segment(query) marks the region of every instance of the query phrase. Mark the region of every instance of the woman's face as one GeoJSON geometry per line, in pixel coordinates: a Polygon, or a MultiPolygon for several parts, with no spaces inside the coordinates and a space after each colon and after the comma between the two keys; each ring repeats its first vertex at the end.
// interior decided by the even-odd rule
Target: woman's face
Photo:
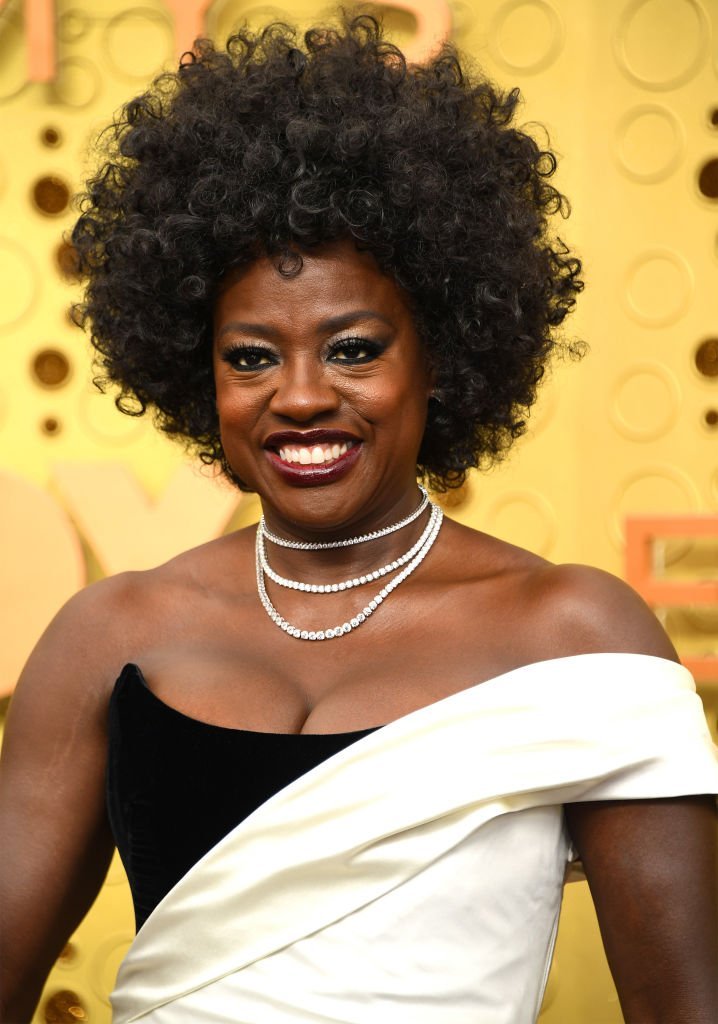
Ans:
{"type": "Polygon", "coordinates": [[[303,268],[293,277],[282,276],[269,258],[262,258],[228,278],[216,303],[214,319],[214,368],[221,437],[225,455],[235,474],[261,497],[266,514],[276,523],[304,525],[309,530],[387,518],[416,500],[415,467],[424,428],[432,376],[406,300],[394,281],[380,272],[373,257],[344,240],[302,254],[303,268]]]}

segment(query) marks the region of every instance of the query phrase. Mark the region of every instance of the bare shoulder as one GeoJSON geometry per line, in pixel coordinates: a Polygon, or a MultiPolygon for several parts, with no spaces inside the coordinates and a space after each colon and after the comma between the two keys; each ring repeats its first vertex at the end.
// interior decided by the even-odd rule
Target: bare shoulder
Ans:
{"type": "Polygon", "coordinates": [[[173,644],[174,634],[192,626],[206,601],[217,600],[217,595],[237,584],[237,579],[251,578],[251,574],[236,572],[236,565],[245,557],[244,548],[251,549],[251,540],[234,536],[217,540],[188,551],[157,567],[148,570],[124,572],[89,585],[72,597],[52,620],[31,655],[19,682],[24,686],[28,677],[55,681],[56,685],[98,687],[103,691],[112,685],[123,665],[158,645],[173,644]]]}
{"type": "Polygon", "coordinates": [[[58,612],[43,633],[31,654],[20,677],[14,703],[20,698],[24,691],[41,689],[46,696],[53,691],[80,693],[100,692],[106,688],[122,657],[123,647],[147,628],[152,602],[152,573],[129,572],[120,574],[91,584],[75,594],[58,612]]]}
{"type": "Polygon", "coordinates": [[[450,576],[458,580],[466,608],[468,601],[485,622],[487,616],[494,616],[494,631],[517,664],[584,653],[616,652],[621,653],[641,653],[678,661],[674,648],[654,613],[637,593],[617,576],[595,567],[576,563],[555,564],[521,547],[472,529],[451,524],[452,557],[445,580],[450,576]]]}
{"type": "Polygon", "coordinates": [[[632,588],[617,576],[595,567],[574,563],[558,564],[546,563],[531,572],[531,613],[534,620],[551,638],[557,650],[556,656],[601,652],[641,653],[678,661],[675,649],[652,610],[632,588]]]}

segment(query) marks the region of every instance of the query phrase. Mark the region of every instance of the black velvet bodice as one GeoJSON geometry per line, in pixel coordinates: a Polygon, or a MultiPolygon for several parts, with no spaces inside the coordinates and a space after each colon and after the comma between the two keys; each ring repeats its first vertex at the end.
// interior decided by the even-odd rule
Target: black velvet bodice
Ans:
{"type": "Polygon", "coordinates": [[[138,930],[161,899],[198,860],[239,823],[273,795],[323,761],[373,730],[331,734],[278,734],[227,728],[198,721],[168,706],[151,692],[137,666],[129,663],[121,672],[111,698],[109,716],[109,750],[107,776],[107,807],[112,831],[129,880],[138,930]]]}

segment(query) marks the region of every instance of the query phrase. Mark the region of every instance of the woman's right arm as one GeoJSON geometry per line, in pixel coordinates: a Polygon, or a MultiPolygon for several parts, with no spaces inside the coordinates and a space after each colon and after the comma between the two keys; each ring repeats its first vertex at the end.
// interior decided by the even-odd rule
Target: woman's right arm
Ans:
{"type": "Polygon", "coordinates": [[[48,973],[67,940],[91,906],[104,880],[114,848],[105,810],[104,791],[107,739],[107,703],[121,645],[116,639],[122,616],[114,616],[118,587],[108,580],[76,595],[55,618],[29,658],[12,699],[5,730],[0,773],[0,1024],[24,1024],[31,1019],[48,973]]]}

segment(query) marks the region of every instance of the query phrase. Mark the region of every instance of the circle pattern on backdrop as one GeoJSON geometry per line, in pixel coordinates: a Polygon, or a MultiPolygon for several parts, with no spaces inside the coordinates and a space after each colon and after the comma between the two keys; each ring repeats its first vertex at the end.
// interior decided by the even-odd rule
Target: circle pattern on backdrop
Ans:
{"type": "Polygon", "coordinates": [[[58,20],[58,36],[61,41],[67,43],[73,43],[80,40],[89,30],[91,26],[91,20],[89,15],[86,11],[76,8],[74,8],[61,13],[58,20]]]}
{"type": "Polygon", "coordinates": [[[698,188],[702,196],[711,200],[718,200],[718,158],[713,157],[705,161],[699,170],[697,180],[698,188]]]}
{"type": "Polygon", "coordinates": [[[70,375],[70,364],[67,357],[62,351],[52,348],[47,348],[38,352],[34,357],[31,365],[33,377],[38,384],[44,388],[53,389],[60,387],[66,383],[70,375]]]}
{"type": "Polygon", "coordinates": [[[74,281],[78,280],[80,276],[79,255],[76,249],[72,243],[63,240],[56,248],[54,253],[55,263],[58,270],[62,277],[69,281],[74,281]]]}
{"type": "Polygon", "coordinates": [[[618,550],[623,551],[624,543],[624,520],[626,516],[639,514],[654,515],[658,509],[664,514],[683,514],[699,511],[701,504],[700,496],[694,482],[686,473],[674,466],[666,464],[646,465],[630,474],[619,483],[614,493],[608,524],[609,536],[618,550]]]}
{"type": "Polygon", "coordinates": [[[559,404],[560,394],[560,387],[555,380],[551,379],[540,387],[536,403],[531,407],[526,417],[526,441],[530,440],[543,432],[554,418],[559,404]]]}
{"type": "Polygon", "coordinates": [[[684,84],[695,75],[706,57],[710,35],[710,24],[705,12],[698,0],[633,0],[625,8],[614,41],[614,51],[619,66],[629,79],[645,88],[657,90],[669,90],[684,84]]]}
{"type": "Polygon", "coordinates": [[[150,8],[134,7],[115,15],[105,26],[102,37],[103,47],[112,68],[117,75],[130,81],[147,80],[160,70],[161,66],[172,57],[174,48],[173,30],[169,19],[159,11],[150,8]]]}
{"type": "Polygon", "coordinates": [[[76,992],[69,990],[61,990],[53,993],[45,1000],[42,1006],[43,1021],[47,1024],[76,1024],[80,1022],[89,1020],[87,1009],[76,992]]]}
{"type": "Polygon", "coordinates": [[[482,528],[504,540],[520,545],[539,555],[547,556],[556,541],[558,526],[555,510],[546,497],[540,492],[527,489],[506,492],[493,501],[487,510],[482,528]]]}
{"type": "Polygon", "coordinates": [[[703,340],[697,347],[694,354],[694,365],[700,376],[708,378],[718,378],[718,337],[713,337],[703,340]]]}
{"type": "Polygon", "coordinates": [[[31,194],[35,209],[45,216],[51,217],[58,216],[65,212],[69,204],[70,198],[70,188],[63,179],[55,175],[46,175],[36,180],[33,186],[31,194]]]}
{"type": "Polygon", "coordinates": [[[563,49],[564,35],[563,24],[556,9],[546,0],[508,0],[495,13],[489,28],[489,49],[494,60],[512,72],[535,73],[545,69],[553,63],[563,49]]]}
{"type": "MultiPolygon", "coordinates": [[[[712,633],[718,633],[718,610],[712,607],[706,605],[681,608],[680,613],[681,617],[685,623],[693,631],[699,634],[712,633]]],[[[709,573],[705,578],[711,579],[713,574],[709,573]]]]}
{"type": "Polygon", "coordinates": [[[144,433],[147,425],[144,418],[127,416],[115,407],[112,393],[104,394],[94,388],[88,389],[79,396],[78,414],[80,423],[87,432],[102,443],[121,446],[137,439],[144,433]]]}
{"type": "Polygon", "coordinates": [[[78,57],[72,57],[59,61],[56,76],[51,86],[55,101],[71,108],[80,109],[88,107],[97,97],[101,88],[101,76],[95,65],[89,60],[78,57]]]}
{"type": "Polygon", "coordinates": [[[41,421],[40,426],[41,432],[49,438],[53,438],[59,435],[62,431],[62,423],[56,416],[48,416],[41,421]]]}
{"type": "Polygon", "coordinates": [[[27,50],[26,37],[19,13],[15,11],[10,12],[6,8],[2,16],[2,31],[0,31],[0,65],[2,69],[2,91],[0,91],[0,103],[12,99],[21,93],[27,85],[27,50]]]}
{"type": "Polygon", "coordinates": [[[684,257],[674,250],[666,248],[657,248],[642,253],[633,261],[626,272],[624,301],[627,313],[637,322],[646,326],[661,327],[674,323],[687,311],[693,294],[694,281],[692,269],[684,257]]]}
{"type": "Polygon", "coordinates": [[[60,953],[56,962],[56,966],[67,967],[74,966],[78,958],[78,949],[75,943],[68,941],[65,945],[60,953]]]}
{"type": "Polygon", "coordinates": [[[14,325],[31,310],[39,290],[39,277],[28,253],[11,239],[0,238],[0,279],[3,285],[3,300],[0,304],[0,329],[14,325]]]}
{"type": "Polygon", "coordinates": [[[41,144],[49,148],[56,148],[62,145],[63,139],[61,131],[54,126],[48,125],[40,133],[40,138],[41,144]]]}
{"type": "Polygon", "coordinates": [[[621,435],[631,441],[648,441],[657,439],[669,431],[678,421],[681,399],[681,389],[676,375],[664,365],[647,362],[630,367],[619,376],[615,384],[610,406],[610,415],[614,426],[621,435]]]}
{"type": "Polygon", "coordinates": [[[676,170],[684,155],[686,140],[683,125],[674,113],[667,108],[656,104],[645,104],[627,111],[618,123],[616,135],[617,146],[616,151],[620,167],[630,179],[643,183],[651,183],[663,180],[676,170]]]}
{"type": "Polygon", "coordinates": [[[470,31],[476,19],[476,13],[471,4],[468,0],[454,0],[450,3],[451,11],[451,19],[452,23],[451,34],[452,39],[456,40],[460,40],[462,36],[470,31]]]}

